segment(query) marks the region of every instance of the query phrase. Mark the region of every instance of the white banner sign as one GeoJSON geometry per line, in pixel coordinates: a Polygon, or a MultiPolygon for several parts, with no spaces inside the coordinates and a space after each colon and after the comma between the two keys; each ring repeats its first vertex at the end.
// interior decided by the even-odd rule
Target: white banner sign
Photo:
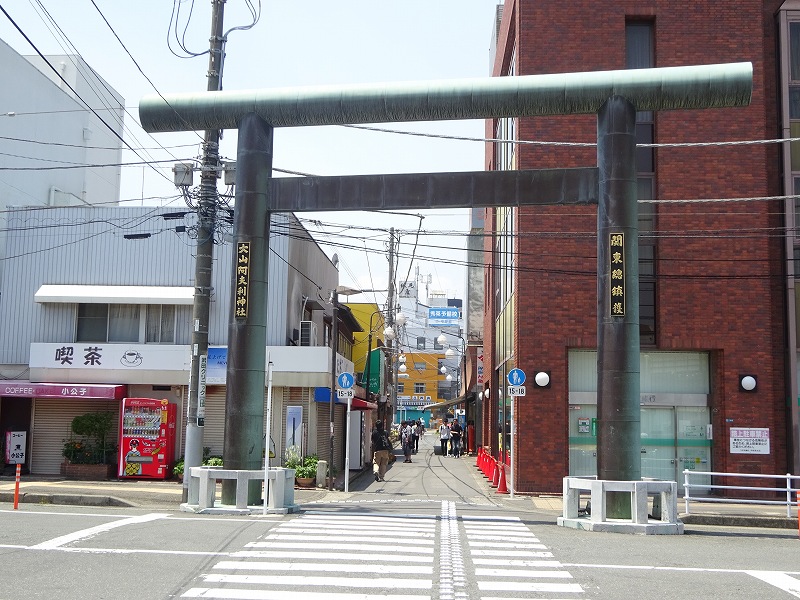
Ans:
{"type": "Polygon", "coordinates": [[[730,430],[730,454],[770,454],[770,436],[768,428],[732,428],[730,430]]]}

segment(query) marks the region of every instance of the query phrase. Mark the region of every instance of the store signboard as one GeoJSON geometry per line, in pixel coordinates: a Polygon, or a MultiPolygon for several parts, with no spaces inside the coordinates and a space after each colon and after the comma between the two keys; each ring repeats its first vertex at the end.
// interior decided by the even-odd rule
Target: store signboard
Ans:
{"type": "Polygon", "coordinates": [[[459,322],[459,307],[428,307],[428,326],[458,326],[459,322]]]}

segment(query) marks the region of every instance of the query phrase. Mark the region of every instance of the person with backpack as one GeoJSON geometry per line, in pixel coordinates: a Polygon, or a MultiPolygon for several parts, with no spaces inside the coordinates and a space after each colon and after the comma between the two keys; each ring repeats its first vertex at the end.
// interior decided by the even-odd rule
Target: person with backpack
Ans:
{"type": "Polygon", "coordinates": [[[439,432],[441,448],[441,453],[442,457],[446,457],[447,453],[448,443],[451,437],[451,432],[446,418],[442,423],[439,428],[439,432]]]}
{"type": "Polygon", "coordinates": [[[375,481],[385,481],[384,477],[389,460],[389,455],[392,447],[387,433],[384,429],[382,421],[377,421],[371,436],[373,452],[373,472],[375,481]]]}

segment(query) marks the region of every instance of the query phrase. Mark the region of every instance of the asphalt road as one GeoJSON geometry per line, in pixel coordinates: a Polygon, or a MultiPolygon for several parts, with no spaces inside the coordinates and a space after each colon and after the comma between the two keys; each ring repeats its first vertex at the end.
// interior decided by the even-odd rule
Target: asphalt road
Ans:
{"type": "Polygon", "coordinates": [[[482,482],[471,461],[438,457],[426,444],[410,465],[396,461],[383,484],[367,476],[354,483],[349,494],[322,494],[296,514],[240,517],[199,515],[158,508],[101,508],[24,504],[17,510],[0,503],[0,559],[5,567],[0,583],[0,600],[27,598],[99,599],[218,598],[265,600],[440,600],[572,599],[800,598],[800,540],[795,530],[687,526],[684,536],[636,536],[590,532],[556,527],[553,511],[538,510],[529,499],[497,495],[482,482]]]}

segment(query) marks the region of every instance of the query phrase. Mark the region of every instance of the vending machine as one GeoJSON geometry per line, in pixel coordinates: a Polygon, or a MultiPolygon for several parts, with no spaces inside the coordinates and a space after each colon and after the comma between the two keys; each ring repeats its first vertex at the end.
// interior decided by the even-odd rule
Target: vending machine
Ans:
{"type": "Polygon", "coordinates": [[[123,398],[120,416],[119,461],[118,474],[120,478],[143,478],[162,479],[170,476],[174,453],[176,426],[176,405],[169,403],[166,399],[136,398],[123,398]]]}

